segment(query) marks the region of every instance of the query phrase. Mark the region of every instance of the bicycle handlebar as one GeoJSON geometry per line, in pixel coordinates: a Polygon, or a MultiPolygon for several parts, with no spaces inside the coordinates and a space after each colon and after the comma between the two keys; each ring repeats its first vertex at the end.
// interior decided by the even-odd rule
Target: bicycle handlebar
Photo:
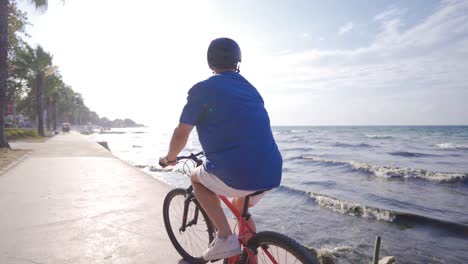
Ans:
{"type": "Polygon", "coordinates": [[[176,161],[179,161],[185,159],[190,159],[194,161],[196,163],[197,167],[202,165],[204,161],[199,158],[203,155],[203,151],[200,152],[195,154],[193,153],[192,153],[188,156],[178,156],[176,159],[176,161]]]}
{"type": "Polygon", "coordinates": [[[200,161],[199,156],[203,155],[203,151],[200,152],[195,154],[192,153],[188,156],[177,156],[176,159],[177,161],[185,159],[191,159],[195,161],[196,163],[199,159],[200,161]]]}

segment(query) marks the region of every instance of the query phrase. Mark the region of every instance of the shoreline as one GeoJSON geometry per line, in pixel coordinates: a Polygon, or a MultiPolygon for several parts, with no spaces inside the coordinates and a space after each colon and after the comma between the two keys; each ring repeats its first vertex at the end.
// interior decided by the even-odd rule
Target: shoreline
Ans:
{"type": "MultiPolygon", "coordinates": [[[[128,161],[122,159],[116,155],[111,151],[112,147],[107,141],[98,141],[90,136],[89,138],[95,141],[99,145],[103,148],[110,152],[112,156],[126,164],[131,167],[143,172],[143,173],[159,183],[165,185],[171,189],[175,188],[175,187],[163,181],[158,179],[143,169],[147,166],[142,168],[141,166],[132,164],[128,161]]],[[[312,254],[316,256],[320,263],[321,264],[332,264],[339,263],[337,257],[333,254],[334,252],[326,248],[322,248],[318,249],[302,244],[305,248],[309,250],[312,254]]],[[[378,261],[378,264],[395,264],[398,262],[394,256],[381,256],[378,261]]],[[[229,221],[234,227],[236,221],[229,221]]],[[[369,259],[362,259],[362,261],[366,261],[369,259]]],[[[214,263],[221,263],[218,261],[214,263]]]]}

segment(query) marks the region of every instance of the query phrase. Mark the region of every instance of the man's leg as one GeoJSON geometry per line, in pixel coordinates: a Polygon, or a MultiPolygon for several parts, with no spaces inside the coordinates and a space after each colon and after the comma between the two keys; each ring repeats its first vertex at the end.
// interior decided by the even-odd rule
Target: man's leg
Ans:
{"type": "Polygon", "coordinates": [[[193,188],[197,199],[214,224],[217,229],[218,235],[221,238],[226,238],[232,234],[232,232],[221,206],[219,197],[214,193],[203,185],[200,182],[197,175],[197,170],[193,170],[191,178],[193,188]]]}
{"type": "MultiPolygon", "coordinates": [[[[232,203],[233,205],[240,214],[242,214],[242,209],[243,211],[245,197],[238,197],[232,199],[232,203]]],[[[256,225],[254,220],[252,216],[251,215],[248,221],[248,222],[253,231],[256,232],[256,225]]],[[[249,208],[252,207],[252,206],[249,201],[249,208]]],[[[247,238],[247,240],[249,239],[251,238],[247,238]]]]}

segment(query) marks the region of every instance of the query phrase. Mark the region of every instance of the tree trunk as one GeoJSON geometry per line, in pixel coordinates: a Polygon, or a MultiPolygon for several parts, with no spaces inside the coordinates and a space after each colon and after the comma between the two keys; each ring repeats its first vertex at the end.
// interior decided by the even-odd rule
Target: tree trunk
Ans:
{"type": "Polygon", "coordinates": [[[69,122],[71,124],[76,124],[75,121],[75,108],[73,105],[72,110],[69,122]]]}
{"type": "Polygon", "coordinates": [[[47,131],[50,131],[50,124],[51,122],[50,111],[51,113],[50,109],[51,105],[50,107],[50,100],[48,96],[46,99],[46,113],[47,113],[46,117],[46,121],[47,131]]]}
{"type": "Polygon", "coordinates": [[[40,73],[36,78],[36,88],[37,86],[36,93],[36,103],[37,107],[38,123],[38,134],[43,137],[45,136],[44,130],[43,119],[43,93],[44,79],[43,77],[40,73]]]}
{"type": "Polygon", "coordinates": [[[9,0],[0,0],[0,148],[8,148],[10,147],[6,139],[5,131],[4,126],[5,126],[4,113],[5,113],[6,97],[7,84],[8,66],[7,58],[8,50],[8,40],[9,28],[8,30],[9,22],[9,0]]]}
{"type": "Polygon", "coordinates": [[[56,131],[57,129],[57,107],[56,98],[53,102],[53,130],[56,131]]]}

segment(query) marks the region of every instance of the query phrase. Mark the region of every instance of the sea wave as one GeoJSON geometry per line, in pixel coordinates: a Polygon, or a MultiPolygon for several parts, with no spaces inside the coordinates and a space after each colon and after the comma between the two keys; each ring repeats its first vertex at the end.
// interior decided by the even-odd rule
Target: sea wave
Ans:
{"type": "Polygon", "coordinates": [[[326,259],[332,259],[334,263],[344,264],[359,263],[370,263],[372,260],[371,256],[352,247],[348,246],[341,246],[333,248],[320,248],[317,253],[319,258],[326,259]]]}
{"type": "Polygon", "coordinates": [[[306,132],[306,130],[296,129],[292,129],[287,132],[294,133],[306,132]]]}
{"type": "Polygon", "coordinates": [[[459,173],[439,172],[435,172],[423,169],[407,168],[393,167],[381,165],[370,164],[362,162],[354,161],[340,161],[325,159],[320,157],[310,156],[302,156],[302,158],[315,161],[316,162],[320,162],[326,165],[343,165],[350,166],[354,170],[366,172],[378,177],[388,178],[392,178],[411,179],[411,178],[428,180],[428,181],[440,183],[457,183],[468,182],[468,173],[459,173]]]}
{"type": "Polygon", "coordinates": [[[100,134],[125,134],[128,132],[122,131],[111,131],[103,130],[98,133],[100,134]]]}
{"type": "Polygon", "coordinates": [[[396,217],[392,211],[373,207],[367,206],[359,203],[342,200],[328,196],[318,194],[314,193],[309,193],[310,197],[318,203],[322,207],[327,208],[340,213],[345,214],[362,217],[370,219],[375,219],[381,221],[393,222],[396,217]]]}
{"type": "Polygon", "coordinates": [[[390,135],[385,135],[371,134],[367,134],[364,136],[368,138],[379,139],[390,139],[394,137],[390,135]]]}
{"type": "Polygon", "coordinates": [[[343,214],[370,219],[398,224],[402,227],[407,228],[416,225],[426,225],[437,226],[446,230],[449,230],[463,236],[468,235],[468,225],[461,223],[457,223],[429,217],[422,215],[415,214],[382,208],[375,207],[352,201],[349,201],[321,194],[299,190],[283,185],[277,189],[290,194],[301,195],[305,195],[321,207],[327,209],[343,214]]]}
{"type": "Polygon", "coordinates": [[[355,144],[339,142],[337,142],[333,145],[339,147],[359,148],[366,148],[375,147],[369,144],[363,143],[355,144]]]}
{"type": "Polygon", "coordinates": [[[166,168],[162,168],[158,166],[146,165],[134,165],[134,167],[144,170],[146,169],[151,172],[163,172],[174,171],[174,169],[170,167],[166,168]]]}
{"type": "Polygon", "coordinates": [[[319,162],[327,164],[338,165],[344,165],[348,164],[348,162],[333,160],[328,159],[316,156],[314,156],[305,155],[300,157],[300,158],[314,161],[315,162],[319,162]]]}
{"type": "Polygon", "coordinates": [[[396,151],[398,152],[389,152],[389,154],[394,156],[411,157],[431,157],[438,156],[438,155],[422,153],[414,152],[400,151],[396,151]]]}
{"type": "Polygon", "coordinates": [[[442,143],[434,145],[441,149],[452,150],[468,150],[468,145],[464,144],[458,144],[452,143],[448,142],[450,143],[442,143]]]}
{"type": "Polygon", "coordinates": [[[296,189],[288,186],[283,185],[278,188],[278,190],[291,194],[305,195],[312,199],[317,204],[321,207],[335,211],[343,214],[347,214],[359,217],[378,220],[383,221],[391,222],[395,220],[395,215],[394,211],[382,209],[369,206],[363,205],[359,203],[342,200],[329,196],[305,191],[296,189]]]}
{"type": "Polygon", "coordinates": [[[351,161],[350,163],[353,168],[354,169],[368,172],[378,177],[391,178],[400,178],[404,179],[417,178],[439,183],[455,183],[466,182],[468,179],[468,173],[458,173],[436,172],[431,171],[423,169],[405,168],[369,164],[361,162],[351,161]]]}
{"type": "Polygon", "coordinates": [[[281,150],[288,151],[300,151],[304,152],[313,150],[313,148],[307,147],[294,147],[290,148],[285,148],[281,150]]]}

